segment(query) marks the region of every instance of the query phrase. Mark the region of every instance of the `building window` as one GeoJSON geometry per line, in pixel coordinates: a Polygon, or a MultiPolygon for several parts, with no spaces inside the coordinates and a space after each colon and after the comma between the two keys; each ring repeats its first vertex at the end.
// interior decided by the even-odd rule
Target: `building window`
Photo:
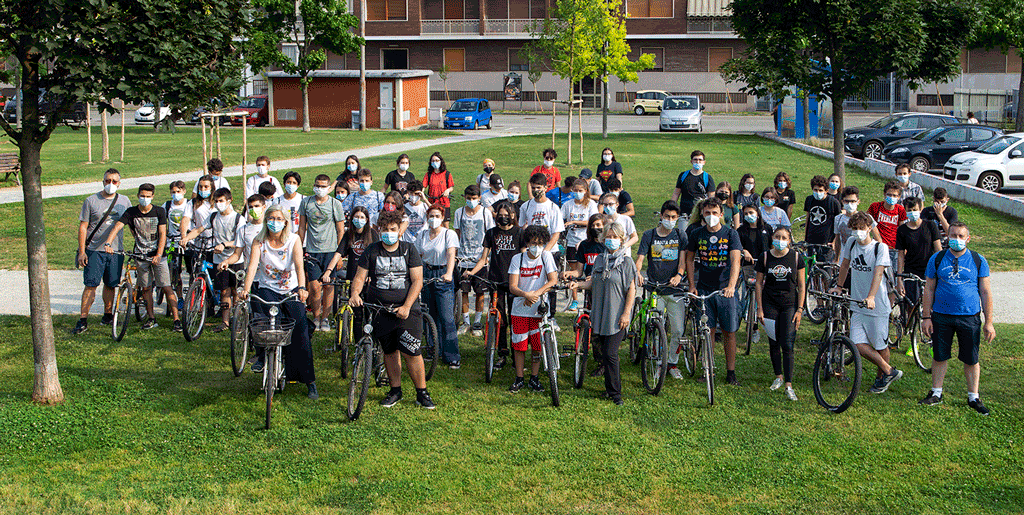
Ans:
{"type": "Polygon", "coordinates": [[[443,19],[450,20],[458,20],[465,19],[466,8],[465,7],[465,0],[444,0],[444,8],[443,19]]]}
{"type": "Polygon", "coordinates": [[[520,57],[519,53],[523,48],[510,48],[508,51],[508,60],[509,64],[508,69],[510,71],[529,71],[529,62],[521,57],[520,57]]]}
{"type": "Polygon", "coordinates": [[[626,8],[627,16],[633,18],[671,18],[674,16],[673,9],[673,0],[626,0],[626,8]]]}
{"type": "Polygon", "coordinates": [[[382,69],[409,69],[408,54],[408,50],[406,49],[386,48],[388,49],[381,49],[381,57],[382,69]]]}
{"type": "Polygon", "coordinates": [[[708,72],[719,72],[722,65],[727,61],[733,57],[733,49],[731,48],[708,48],[708,72]]]}
{"type": "Polygon", "coordinates": [[[658,47],[641,47],[640,50],[641,54],[650,54],[654,56],[655,63],[653,68],[646,71],[651,71],[660,72],[664,71],[664,48],[658,47]]]}
{"type": "Polygon", "coordinates": [[[367,10],[367,21],[403,21],[407,20],[407,0],[366,0],[367,10]]]}
{"type": "Polygon", "coordinates": [[[462,72],[466,71],[465,62],[465,49],[461,48],[447,48],[443,50],[444,64],[450,72],[462,72]]]}
{"type": "Polygon", "coordinates": [[[290,60],[293,64],[297,65],[298,61],[298,49],[296,45],[283,45],[281,49],[286,58],[290,60]]]}

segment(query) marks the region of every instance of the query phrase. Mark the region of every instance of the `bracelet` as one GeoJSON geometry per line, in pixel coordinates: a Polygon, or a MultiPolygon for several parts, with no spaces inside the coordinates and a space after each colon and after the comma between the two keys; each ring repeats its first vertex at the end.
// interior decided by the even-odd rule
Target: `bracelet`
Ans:
{"type": "Polygon", "coordinates": [[[297,290],[301,290],[305,291],[308,289],[304,286],[300,286],[296,287],[297,290]]]}

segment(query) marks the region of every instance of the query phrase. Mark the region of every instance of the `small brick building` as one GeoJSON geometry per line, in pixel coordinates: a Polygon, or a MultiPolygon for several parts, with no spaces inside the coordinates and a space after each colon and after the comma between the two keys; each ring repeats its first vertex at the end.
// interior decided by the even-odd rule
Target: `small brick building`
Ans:
{"type": "MultiPolygon", "coordinates": [[[[366,128],[413,129],[426,125],[428,121],[429,93],[429,79],[433,72],[428,70],[366,70],[367,111],[366,128]]],[[[352,111],[359,111],[359,72],[355,70],[317,70],[310,74],[309,94],[310,122],[312,127],[327,128],[352,127],[352,111]]],[[[277,71],[267,73],[270,120],[272,126],[298,127],[302,125],[302,99],[299,76],[277,71]]]]}

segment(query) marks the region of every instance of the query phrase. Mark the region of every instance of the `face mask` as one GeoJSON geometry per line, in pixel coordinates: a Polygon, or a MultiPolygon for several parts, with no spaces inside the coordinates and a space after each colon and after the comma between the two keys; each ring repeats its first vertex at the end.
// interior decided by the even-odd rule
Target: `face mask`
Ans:
{"type": "Polygon", "coordinates": [[[780,189],[785,189],[788,185],[788,183],[784,181],[781,181],[777,183],[777,187],[780,189]]]}
{"type": "Polygon", "coordinates": [[[604,244],[607,249],[613,252],[617,250],[621,246],[621,241],[618,239],[607,238],[604,240],[604,244]]]}
{"type": "Polygon", "coordinates": [[[259,176],[266,176],[269,172],[269,167],[266,165],[256,165],[256,169],[259,176]]]}
{"type": "Polygon", "coordinates": [[[755,185],[756,184],[750,183],[746,183],[748,184],[744,184],[744,188],[748,191],[752,191],[755,185]]]}
{"type": "Polygon", "coordinates": [[[704,165],[704,163],[692,163],[692,168],[697,171],[701,171],[704,165]]]}
{"type": "Polygon", "coordinates": [[[715,197],[721,201],[727,201],[729,197],[729,193],[724,191],[720,191],[716,193],[715,197]]]}
{"type": "Polygon", "coordinates": [[[435,169],[439,169],[440,167],[440,161],[431,161],[431,166],[435,169]]]}
{"type": "Polygon", "coordinates": [[[205,199],[209,198],[211,193],[211,190],[205,190],[199,189],[198,192],[199,197],[205,199]]]}
{"type": "Polygon", "coordinates": [[[115,194],[118,188],[118,185],[111,183],[107,184],[105,184],[103,188],[106,194],[110,195],[115,194]]]}
{"type": "Polygon", "coordinates": [[[184,199],[184,195],[181,193],[172,193],[171,198],[172,196],[172,200],[176,203],[180,202],[184,199]]]}
{"type": "Polygon", "coordinates": [[[436,217],[432,217],[428,219],[428,223],[431,228],[435,229],[441,226],[442,220],[442,218],[436,217]]]}
{"type": "Polygon", "coordinates": [[[489,167],[484,167],[483,170],[485,173],[486,174],[490,174],[495,170],[493,169],[495,168],[487,166],[489,167]]]}
{"type": "Polygon", "coordinates": [[[885,200],[886,204],[890,206],[894,206],[898,201],[899,197],[890,196],[886,196],[885,200]]]}
{"type": "Polygon", "coordinates": [[[472,200],[468,200],[467,199],[466,204],[469,209],[475,209],[479,204],[479,200],[473,199],[472,200]]]}
{"type": "Polygon", "coordinates": [[[339,193],[334,196],[340,201],[344,201],[347,198],[348,194],[344,193],[339,193]]]}
{"type": "Polygon", "coordinates": [[[512,218],[507,215],[499,215],[496,219],[497,224],[501,226],[508,226],[512,224],[512,218]]]}
{"type": "Polygon", "coordinates": [[[249,216],[254,220],[258,220],[261,219],[264,211],[264,209],[260,207],[250,207],[248,211],[249,216]]]}
{"type": "Polygon", "coordinates": [[[909,183],[910,176],[908,175],[898,175],[897,178],[901,183],[905,184],[909,183]]]}
{"type": "Polygon", "coordinates": [[[786,249],[788,247],[789,243],[788,241],[780,240],[773,240],[772,243],[774,248],[781,251],[786,249]]]}
{"type": "Polygon", "coordinates": [[[399,170],[403,171],[403,172],[408,170],[409,168],[409,164],[407,163],[402,163],[398,165],[399,170]]]}
{"type": "Polygon", "coordinates": [[[531,192],[534,198],[539,200],[545,196],[545,192],[542,190],[537,191],[531,190],[531,192]]]}
{"type": "Polygon", "coordinates": [[[763,203],[767,208],[771,208],[775,206],[775,200],[773,199],[767,199],[763,201],[763,203]]]}
{"type": "Polygon", "coordinates": [[[844,209],[849,213],[854,213],[857,211],[858,203],[847,203],[845,204],[844,205],[844,209]]]}
{"type": "Polygon", "coordinates": [[[919,220],[921,212],[919,211],[908,211],[907,214],[908,220],[911,222],[915,222],[919,220]]]}
{"type": "Polygon", "coordinates": [[[949,238],[949,247],[954,251],[960,252],[967,248],[967,244],[966,240],[957,239],[953,238],[949,238]]]}
{"type": "Polygon", "coordinates": [[[617,209],[613,206],[604,206],[603,210],[605,214],[610,215],[615,214],[617,209]]]}
{"type": "Polygon", "coordinates": [[[543,249],[543,246],[539,245],[529,245],[528,250],[529,254],[534,257],[539,257],[543,249]]]}
{"type": "Polygon", "coordinates": [[[867,239],[869,235],[869,230],[853,230],[852,234],[858,242],[863,241],[867,239]]]}
{"type": "Polygon", "coordinates": [[[326,187],[314,187],[313,190],[315,195],[320,198],[326,197],[328,193],[328,188],[326,187]]]}
{"type": "Polygon", "coordinates": [[[221,203],[216,203],[216,208],[219,212],[223,213],[227,212],[230,208],[230,204],[225,202],[219,202],[221,203]]]}
{"type": "Polygon", "coordinates": [[[704,217],[707,227],[711,228],[716,226],[720,224],[721,219],[718,215],[708,215],[704,217]]]}
{"type": "Polygon", "coordinates": [[[611,162],[613,155],[611,154],[603,154],[603,156],[602,157],[605,162],[611,162]]]}
{"type": "Polygon", "coordinates": [[[834,190],[832,191],[838,190],[840,183],[836,182],[830,182],[829,185],[830,190],[834,190]]]}
{"type": "Polygon", "coordinates": [[[749,223],[756,223],[759,217],[755,214],[748,214],[743,218],[749,223]]]}
{"type": "Polygon", "coordinates": [[[661,224],[665,229],[670,230],[671,230],[675,228],[677,224],[677,220],[671,220],[663,219],[662,221],[661,219],[661,224]]]}
{"type": "Polygon", "coordinates": [[[543,163],[545,168],[550,168],[553,166],[554,162],[553,160],[544,160],[543,163]]]}
{"type": "Polygon", "coordinates": [[[353,172],[357,171],[358,169],[358,164],[354,163],[351,163],[347,164],[347,170],[353,172]]]}
{"type": "Polygon", "coordinates": [[[382,242],[386,245],[393,245],[398,242],[398,231],[386,231],[381,234],[381,238],[382,242]]]}
{"type": "Polygon", "coordinates": [[[599,234],[603,231],[603,227],[590,227],[587,231],[588,237],[590,240],[597,241],[599,234]]]}
{"type": "Polygon", "coordinates": [[[813,191],[813,195],[816,200],[821,200],[825,198],[826,194],[825,192],[813,191]]]}
{"type": "Polygon", "coordinates": [[[573,197],[574,195],[575,200],[582,200],[586,197],[586,192],[582,192],[576,191],[577,192],[573,192],[573,197]]]}
{"type": "Polygon", "coordinates": [[[415,204],[419,203],[421,197],[417,194],[415,194],[409,196],[408,201],[411,204],[415,204]]]}
{"type": "Polygon", "coordinates": [[[388,203],[389,204],[384,204],[383,209],[384,211],[391,212],[396,211],[397,207],[395,205],[388,203]]]}
{"type": "Polygon", "coordinates": [[[289,183],[284,185],[284,188],[286,192],[290,195],[294,194],[297,190],[299,185],[295,184],[289,183]]]}
{"type": "Polygon", "coordinates": [[[369,192],[372,187],[372,183],[368,182],[360,182],[359,184],[359,188],[361,192],[369,192]]]}
{"type": "Polygon", "coordinates": [[[267,225],[268,229],[273,233],[277,233],[282,231],[285,227],[286,223],[285,221],[275,220],[268,220],[267,225]]]}
{"type": "Polygon", "coordinates": [[[138,202],[140,207],[145,207],[151,204],[152,200],[152,197],[138,197],[138,202]]]}
{"type": "Polygon", "coordinates": [[[510,202],[517,202],[521,196],[517,193],[508,193],[508,198],[510,202]]]}
{"type": "Polygon", "coordinates": [[[353,218],[352,221],[353,226],[357,229],[361,229],[366,225],[367,221],[365,218],[353,218]]]}

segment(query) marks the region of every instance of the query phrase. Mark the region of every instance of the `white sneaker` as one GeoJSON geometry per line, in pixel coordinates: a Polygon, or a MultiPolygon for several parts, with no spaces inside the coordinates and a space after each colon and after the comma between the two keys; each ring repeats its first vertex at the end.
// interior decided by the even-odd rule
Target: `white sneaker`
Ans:
{"type": "Polygon", "coordinates": [[[784,390],[788,398],[792,401],[797,401],[798,399],[792,387],[788,387],[784,390]]]}
{"type": "Polygon", "coordinates": [[[670,376],[675,379],[682,379],[683,377],[678,367],[676,366],[670,366],[669,371],[668,371],[670,376]]]}
{"type": "Polygon", "coordinates": [[[770,387],[770,390],[773,391],[777,390],[782,387],[783,383],[783,380],[779,378],[776,378],[773,382],[770,387]]]}
{"type": "Polygon", "coordinates": [[[321,330],[325,332],[330,332],[332,329],[332,325],[330,320],[328,319],[323,319],[321,323],[321,330]]]}
{"type": "Polygon", "coordinates": [[[323,321],[315,318],[314,323],[314,330],[318,332],[323,330],[323,321]]]}
{"type": "Polygon", "coordinates": [[[469,327],[469,325],[463,324],[465,325],[460,325],[457,331],[457,335],[463,335],[468,331],[469,327]]]}

